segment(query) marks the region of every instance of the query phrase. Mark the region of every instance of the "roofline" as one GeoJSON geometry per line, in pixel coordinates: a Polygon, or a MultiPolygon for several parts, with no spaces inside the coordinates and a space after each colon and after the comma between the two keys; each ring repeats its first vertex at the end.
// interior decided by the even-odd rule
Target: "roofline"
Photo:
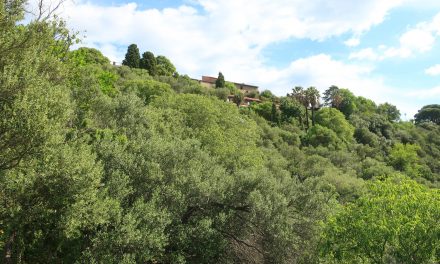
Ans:
{"type": "MultiPolygon", "coordinates": [[[[257,89],[258,89],[258,86],[254,85],[246,84],[244,83],[230,82],[236,85],[245,85],[249,87],[253,87],[257,89]]],[[[210,76],[202,76],[202,80],[199,81],[203,81],[203,79],[204,77],[206,78],[210,78],[215,79],[212,83],[214,83],[216,82],[214,81],[218,79],[215,77],[210,76]]],[[[210,83],[212,82],[207,82],[210,83]]]]}

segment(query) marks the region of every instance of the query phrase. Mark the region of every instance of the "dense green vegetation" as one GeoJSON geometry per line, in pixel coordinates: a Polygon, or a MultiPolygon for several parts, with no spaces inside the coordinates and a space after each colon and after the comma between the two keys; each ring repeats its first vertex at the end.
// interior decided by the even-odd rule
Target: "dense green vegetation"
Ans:
{"type": "Polygon", "coordinates": [[[229,94],[235,94],[234,102],[243,101],[243,95],[227,82],[217,88],[204,88],[188,77],[176,74],[175,66],[165,57],[146,52],[141,56],[135,44],[130,46],[123,66],[113,66],[98,50],[86,48],[68,51],[75,38],[60,21],[43,16],[27,25],[16,23],[23,18],[23,0],[0,1],[0,222],[1,263],[436,263],[440,260],[440,130],[437,104],[422,108],[413,122],[400,121],[397,108],[389,103],[378,105],[368,99],[356,96],[348,90],[332,86],[323,95],[325,106],[321,107],[319,91],[312,87],[305,89],[296,86],[287,97],[277,97],[267,90],[258,95],[263,102],[242,108],[224,101],[229,94]]]}

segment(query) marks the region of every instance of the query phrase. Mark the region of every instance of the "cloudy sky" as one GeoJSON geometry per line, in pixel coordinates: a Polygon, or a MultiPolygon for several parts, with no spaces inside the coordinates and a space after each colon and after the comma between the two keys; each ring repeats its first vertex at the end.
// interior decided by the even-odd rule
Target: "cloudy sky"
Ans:
{"type": "Polygon", "coordinates": [[[81,45],[99,49],[113,61],[121,62],[129,44],[136,43],[142,52],[151,51],[157,55],[165,55],[175,64],[179,72],[197,78],[206,75],[216,76],[221,70],[227,80],[248,83],[260,86],[260,90],[268,89],[279,95],[285,95],[295,86],[314,86],[323,91],[332,85],[350,89],[356,94],[372,99],[379,103],[387,101],[398,106],[404,119],[410,119],[422,105],[440,102],[440,1],[434,0],[254,0],[155,0],[134,1],[77,0],[66,3],[60,13],[68,22],[69,27],[81,32],[85,37],[81,45]]]}

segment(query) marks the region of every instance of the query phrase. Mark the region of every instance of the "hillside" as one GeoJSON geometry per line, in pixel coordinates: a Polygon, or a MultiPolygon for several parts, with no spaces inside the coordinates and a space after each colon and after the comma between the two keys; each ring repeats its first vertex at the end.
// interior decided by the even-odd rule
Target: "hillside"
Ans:
{"type": "Polygon", "coordinates": [[[421,109],[413,121],[401,121],[398,109],[390,103],[376,105],[372,100],[354,95],[350,90],[332,86],[321,96],[316,89],[297,87],[287,97],[276,97],[269,90],[253,95],[263,101],[238,108],[244,95],[226,82],[219,88],[204,87],[187,76],[177,74],[172,63],[165,57],[147,53],[137,64],[130,64],[130,47],[123,66],[115,66],[96,49],[83,48],[73,51],[69,49],[76,39],[59,20],[40,19],[25,25],[18,24],[24,14],[21,1],[0,2],[0,203],[0,245],[3,263],[438,263],[440,259],[440,129],[438,118],[439,105],[430,105],[421,109]],[[232,95],[235,103],[227,102],[228,95],[232,95]]]}

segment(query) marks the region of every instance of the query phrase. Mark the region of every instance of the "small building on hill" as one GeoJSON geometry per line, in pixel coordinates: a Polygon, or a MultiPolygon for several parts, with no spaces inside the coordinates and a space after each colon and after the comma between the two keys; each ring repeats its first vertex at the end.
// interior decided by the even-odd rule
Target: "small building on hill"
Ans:
{"type": "MultiPolygon", "coordinates": [[[[232,82],[236,87],[237,89],[241,91],[244,95],[254,93],[258,93],[258,86],[250,85],[249,84],[232,82]]],[[[217,79],[216,77],[204,76],[203,75],[201,80],[197,80],[202,86],[210,88],[215,88],[215,83],[217,79]]]]}

